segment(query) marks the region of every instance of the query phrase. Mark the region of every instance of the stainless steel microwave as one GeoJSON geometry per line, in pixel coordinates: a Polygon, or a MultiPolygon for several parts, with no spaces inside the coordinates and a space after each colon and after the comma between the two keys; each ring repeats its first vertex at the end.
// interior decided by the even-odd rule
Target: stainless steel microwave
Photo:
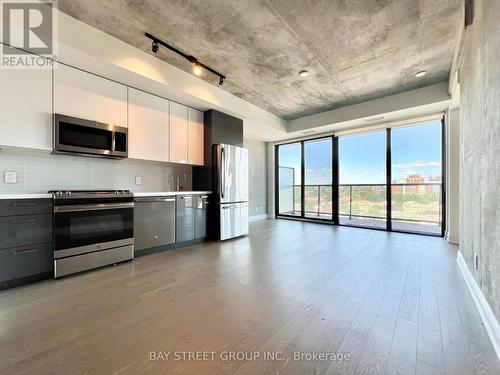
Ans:
{"type": "Polygon", "coordinates": [[[67,153],[88,156],[105,157],[118,159],[128,157],[128,132],[127,128],[97,122],[63,115],[59,114],[55,114],[54,129],[54,142],[53,153],[67,153]]]}

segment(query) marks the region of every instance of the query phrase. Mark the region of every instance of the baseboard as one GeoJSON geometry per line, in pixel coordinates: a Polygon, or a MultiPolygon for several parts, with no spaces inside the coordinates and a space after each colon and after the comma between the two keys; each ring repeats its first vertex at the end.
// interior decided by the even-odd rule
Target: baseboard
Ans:
{"type": "Polygon", "coordinates": [[[500,359],[500,326],[490,306],[476,281],[468,267],[460,251],[457,254],[457,262],[464,279],[473,298],[475,304],[479,312],[487,332],[498,358],[500,359]]]}
{"type": "Polygon", "coordinates": [[[260,221],[260,220],[264,220],[268,218],[268,215],[266,214],[260,214],[262,215],[258,215],[250,216],[249,218],[249,222],[260,221]]]}

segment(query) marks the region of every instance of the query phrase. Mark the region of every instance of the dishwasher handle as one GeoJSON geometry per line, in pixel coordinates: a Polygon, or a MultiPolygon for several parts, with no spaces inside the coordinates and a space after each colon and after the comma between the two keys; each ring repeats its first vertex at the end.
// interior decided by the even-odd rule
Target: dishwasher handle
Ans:
{"type": "Polygon", "coordinates": [[[172,198],[137,198],[134,200],[138,203],[145,203],[164,202],[175,202],[175,197],[170,197],[172,198]]]}

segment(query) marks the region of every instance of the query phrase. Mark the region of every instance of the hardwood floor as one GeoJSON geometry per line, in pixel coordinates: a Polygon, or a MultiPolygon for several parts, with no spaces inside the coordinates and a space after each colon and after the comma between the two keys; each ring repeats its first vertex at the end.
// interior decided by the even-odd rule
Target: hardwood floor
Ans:
{"type": "Polygon", "coordinates": [[[53,280],[0,292],[0,374],[13,374],[336,374],[499,374],[500,366],[455,261],[455,250],[442,239],[437,238],[282,220],[267,220],[251,224],[251,236],[222,243],[208,243],[138,258],[132,262],[60,280],[53,280]],[[342,353],[351,357],[343,361],[294,359],[294,351],[306,356],[314,353],[342,353]],[[183,352],[216,352],[213,360],[175,360],[174,355],[183,352]],[[226,352],[260,352],[257,360],[222,360],[226,352]],[[150,360],[150,352],[171,352],[169,360],[150,360]],[[264,352],[280,352],[280,360],[263,360],[264,352]]]}

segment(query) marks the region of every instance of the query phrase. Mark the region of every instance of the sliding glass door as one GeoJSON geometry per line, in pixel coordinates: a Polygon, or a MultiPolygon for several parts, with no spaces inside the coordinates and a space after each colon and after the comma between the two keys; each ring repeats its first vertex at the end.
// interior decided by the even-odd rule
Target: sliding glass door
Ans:
{"type": "Polygon", "coordinates": [[[339,137],[339,222],[343,225],[359,226],[373,228],[386,229],[387,221],[387,209],[386,152],[386,131],[378,131],[365,134],[339,137]]]}
{"type": "Polygon", "coordinates": [[[443,211],[442,180],[442,126],[440,122],[430,124],[397,128],[392,130],[392,153],[392,186],[391,190],[392,200],[392,230],[440,235],[442,231],[443,211]]]}
{"type": "Polygon", "coordinates": [[[277,171],[278,193],[278,214],[286,216],[302,216],[301,192],[302,172],[302,143],[293,143],[286,145],[280,146],[276,155],[278,163],[277,171]]]}
{"type": "Polygon", "coordinates": [[[295,142],[276,146],[276,216],[318,220],[342,225],[435,235],[443,235],[444,220],[443,157],[443,124],[439,121],[431,123],[385,129],[367,133],[337,137],[332,136],[295,142]]]}
{"type": "Polygon", "coordinates": [[[304,142],[304,164],[305,172],[304,196],[305,218],[332,220],[333,204],[333,198],[332,193],[333,189],[332,172],[332,137],[318,139],[304,142]]]}

